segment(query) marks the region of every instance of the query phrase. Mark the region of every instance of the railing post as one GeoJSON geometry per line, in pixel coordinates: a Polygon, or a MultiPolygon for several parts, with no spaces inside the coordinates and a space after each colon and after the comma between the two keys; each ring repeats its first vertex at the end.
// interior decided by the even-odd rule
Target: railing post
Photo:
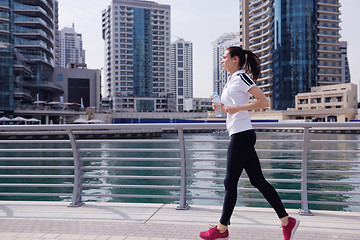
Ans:
{"type": "Polygon", "coordinates": [[[308,182],[307,178],[308,168],[308,160],[309,144],[310,140],[309,131],[309,127],[304,127],[303,146],[302,156],[301,173],[301,207],[300,214],[303,215],[312,215],[308,205],[308,182]]]}
{"type": "Polygon", "coordinates": [[[74,134],[72,130],[68,128],[67,133],[69,137],[72,148],[73,155],[74,161],[74,183],[72,199],[71,203],[68,207],[78,207],[84,204],[81,200],[82,186],[82,174],[80,156],[78,147],[76,139],[74,134]]]}
{"type": "Polygon", "coordinates": [[[189,207],[186,202],[186,162],[185,147],[183,130],[180,126],[178,129],[178,133],[180,148],[181,167],[181,171],[180,190],[180,201],[179,206],[175,209],[180,210],[185,210],[189,209],[189,207]]]}

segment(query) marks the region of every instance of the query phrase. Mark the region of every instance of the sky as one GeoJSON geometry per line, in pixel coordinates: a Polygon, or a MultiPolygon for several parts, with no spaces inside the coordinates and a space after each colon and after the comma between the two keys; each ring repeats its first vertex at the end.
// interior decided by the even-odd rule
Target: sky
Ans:
{"type": "MultiPolygon", "coordinates": [[[[237,32],[239,28],[239,0],[153,0],[158,3],[171,5],[171,26],[172,42],[179,37],[192,42],[193,44],[194,97],[211,97],[213,89],[213,64],[212,47],[211,43],[223,34],[233,32],[237,32]]],[[[59,29],[66,27],[71,27],[74,23],[75,31],[82,34],[83,46],[86,52],[86,62],[89,69],[101,69],[104,64],[104,42],[102,38],[101,19],[102,10],[110,4],[111,0],[58,0],[59,4],[59,29]]],[[[360,23],[360,15],[358,11],[360,8],[360,0],[341,0],[341,29],[342,41],[348,41],[348,56],[352,83],[360,84],[360,43],[359,45],[360,33],[357,24],[360,23]]]]}

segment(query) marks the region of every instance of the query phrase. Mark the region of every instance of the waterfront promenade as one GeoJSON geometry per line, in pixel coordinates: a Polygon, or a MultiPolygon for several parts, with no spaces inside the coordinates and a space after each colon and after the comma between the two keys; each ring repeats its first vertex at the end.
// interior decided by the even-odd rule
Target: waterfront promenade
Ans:
{"type": "MultiPolygon", "coordinates": [[[[88,240],[185,240],[200,239],[197,232],[208,229],[208,223],[216,224],[221,212],[221,206],[192,205],[189,210],[175,210],[177,205],[165,204],[117,203],[102,203],[88,202],[80,207],[68,207],[69,202],[28,202],[0,201],[0,240],[36,240],[40,239],[57,240],[71,240],[75,239],[88,240]]],[[[313,216],[300,216],[296,209],[288,209],[291,215],[301,220],[300,226],[293,240],[360,240],[360,212],[317,211],[313,211],[313,216]]],[[[271,208],[261,208],[237,207],[234,212],[230,229],[231,240],[272,240],[283,239],[276,215],[271,208]]]]}

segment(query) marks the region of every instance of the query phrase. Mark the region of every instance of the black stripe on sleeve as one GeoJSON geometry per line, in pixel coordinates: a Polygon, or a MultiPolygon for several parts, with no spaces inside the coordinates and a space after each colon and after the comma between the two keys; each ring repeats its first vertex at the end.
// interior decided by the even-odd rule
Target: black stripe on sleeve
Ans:
{"type": "Polygon", "coordinates": [[[246,74],[242,73],[238,74],[245,83],[249,86],[253,85],[254,83],[246,74]]]}

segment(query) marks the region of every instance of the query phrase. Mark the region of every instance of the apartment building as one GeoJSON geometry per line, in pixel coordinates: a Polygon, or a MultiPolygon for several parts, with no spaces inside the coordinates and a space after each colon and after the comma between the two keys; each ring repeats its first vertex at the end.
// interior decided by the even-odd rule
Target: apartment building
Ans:
{"type": "Polygon", "coordinates": [[[105,51],[104,78],[104,91],[103,96],[109,98],[113,103],[113,110],[118,111],[138,111],[142,112],[151,111],[168,111],[167,102],[171,98],[170,63],[170,30],[170,6],[149,1],[135,0],[112,0],[109,6],[102,13],[102,36],[104,40],[105,51]]]}
{"type": "Polygon", "coordinates": [[[256,82],[270,100],[270,109],[283,110],[295,106],[294,97],[297,93],[310,91],[311,87],[332,84],[338,84],[342,82],[341,76],[340,23],[340,0],[310,0],[302,1],[284,0],[280,1],[268,0],[240,0],[240,34],[243,47],[252,51],[259,56],[262,62],[262,75],[256,82]]]}
{"type": "Polygon", "coordinates": [[[347,55],[347,41],[342,41],[341,44],[341,67],[342,65],[341,74],[341,81],[345,83],[349,83],[351,82],[351,78],[350,71],[349,63],[347,55]]]}
{"type": "Polygon", "coordinates": [[[221,36],[213,42],[212,41],[213,53],[213,92],[218,92],[219,95],[221,95],[224,86],[229,76],[228,72],[223,70],[221,62],[223,58],[223,55],[225,51],[228,47],[235,46],[241,46],[241,43],[239,33],[228,33],[221,36]]]}
{"type": "Polygon", "coordinates": [[[176,103],[176,111],[184,112],[184,101],[189,98],[193,98],[193,44],[190,42],[180,38],[171,44],[171,92],[174,94],[176,103]]]}
{"type": "Polygon", "coordinates": [[[74,23],[70,29],[70,27],[66,27],[59,31],[59,62],[57,62],[55,66],[64,68],[68,67],[68,64],[86,64],[85,59],[85,51],[83,48],[82,34],[75,31],[75,28],[74,23]]]}

